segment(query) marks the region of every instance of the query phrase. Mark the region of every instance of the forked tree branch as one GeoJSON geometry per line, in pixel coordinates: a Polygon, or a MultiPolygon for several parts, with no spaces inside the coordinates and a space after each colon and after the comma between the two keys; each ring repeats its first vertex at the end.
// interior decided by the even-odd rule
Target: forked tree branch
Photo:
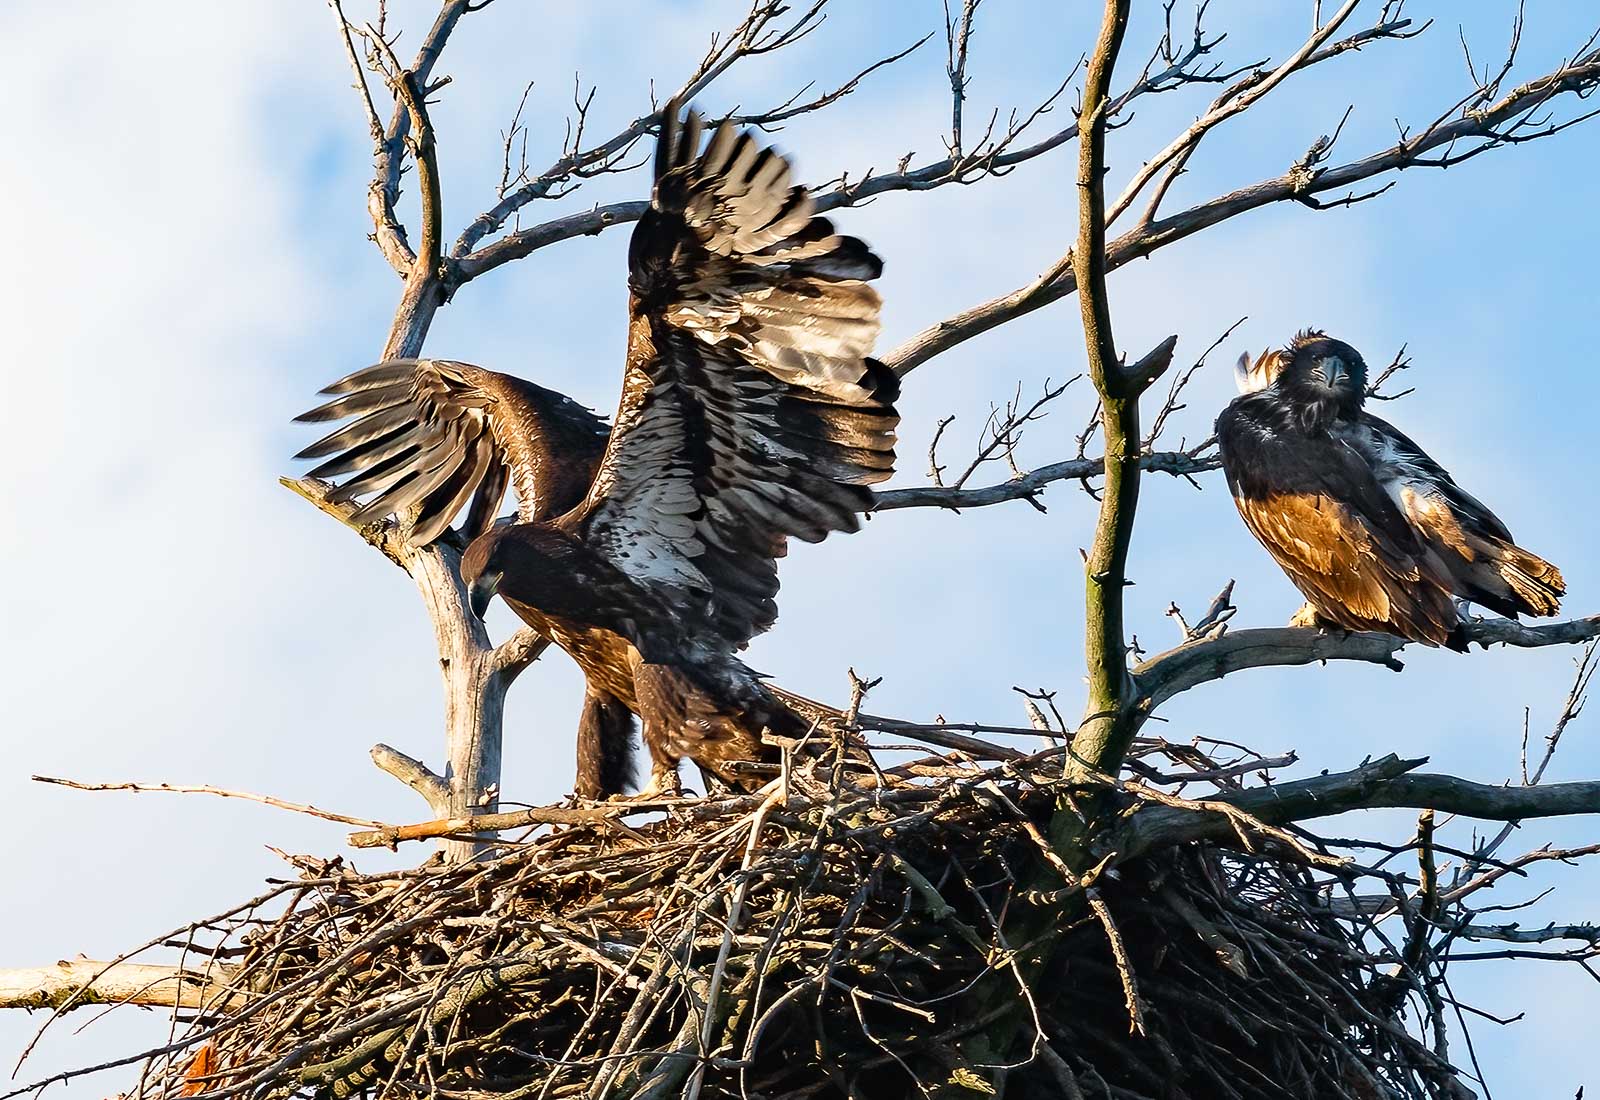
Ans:
{"type": "MultiPolygon", "coordinates": [[[[580,166],[625,150],[650,131],[653,117],[643,116],[583,157],[563,159],[473,223],[451,251],[455,262],[452,277],[462,283],[547,246],[638,220],[649,204],[641,201],[607,204],[528,227],[477,248],[478,242],[499,228],[515,210],[533,198],[545,197],[580,166]]],[[[1022,147],[1016,144],[1038,118],[1049,112],[1065,83],[1033,113],[1008,127],[1003,134],[973,149],[915,167],[904,165],[891,172],[869,172],[858,181],[841,180],[836,189],[816,195],[816,209],[821,212],[858,205],[885,194],[930,190],[954,184],[968,185],[1008,172],[1078,138],[1076,123],[1022,147]]],[[[1238,76],[1238,71],[1220,74],[1201,65],[1225,36],[1207,37],[1197,30],[1194,42],[1160,71],[1147,71],[1109,103],[1106,117],[1115,122],[1140,98],[1196,84],[1212,83],[1238,76]]],[[[1313,52],[1298,66],[1303,69],[1375,42],[1414,37],[1409,19],[1386,20],[1313,52]]],[[[1268,74],[1258,72],[1234,85],[1234,95],[1251,88],[1268,74]]],[[[761,124],[774,117],[772,113],[740,116],[750,124],[761,124]]],[[[902,348],[884,360],[897,365],[902,348]]]]}
{"type": "Polygon", "coordinates": [[[1087,668],[1085,715],[1073,740],[1073,771],[1117,774],[1137,725],[1128,709],[1134,686],[1128,671],[1123,617],[1127,554],[1131,543],[1141,472],[1139,400],[1152,381],[1169,367],[1178,337],[1172,336],[1131,367],[1122,363],[1117,352],[1106,285],[1105,242],[1106,213],[1104,188],[1108,89],[1128,20],[1129,0],[1108,0],[1099,37],[1088,67],[1079,122],[1078,233],[1070,258],[1079,296],[1089,374],[1099,396],[1104,444],[1104,483],[1094,538],[1084,563],[1086,594],[1085,657],[1087,668]]]}
{"type": "MultiPolygon", "coordinates": [[[[640,201],[609,204],[528,227],[478,247],[480,240],[499,229],[515,211],[533,199],[550,196],[565,180],[624,152],[653,129],[654,115],[644,115],[587,153],[566,156],[473,222],[453,247],[454,277],[463,282],[565,239],[595,234],[613,226],[637,221],[649,204],[640,201]]],[[[911,168],[909,153],[895,171],[870,171],[858,181],[840,178],[836,187],[816,195],[816,209],[821,212],[858,205],[888,193],[926,191],[955,184],[968,185],[1007,173],[1070,142],[1079,136],[1076,123],[1023,146],[1018,144],[1038,120],[1051,112],[1076,71],[1076,65],[1053,94],[1026,116],[1016,116],[998,135],[988,136],[971,149],[950,148],[946,157],[911,168]]],[[[1107,114],[1113,120],[1123,115],[1140,97],[1227,78],[1201,65],[1225,36],[1207,37],[1197,30],[1194,42],[1159,71],[1148,71],[1110,102],[1107,114]]],[[[908,49],[870,65],[837,91],[819,97],[804,106],[736,116],[745,125],[767,125],[793,115],[798,109],[813,110],[832,102],[871,72],[909,54],[908,49]]],[[[1363,42],[1393,36],[1410,21],[1402,20],[1363,31],[1363,42]]],[[[701,72],[679,88],[679,94],[698,92],[710,81],[701,72]]],[[[962,15],[968,35],[972,12],[962,15]]]]}
{"type": "MultiPolygon", "coordinates": [[[[1361,0],[1346,0],[1345,4],[1309,37],[1298,50],[1274,70],[1257,79],[1247,79],[1224,93],[1213,106],[1181,135],[1142,165],[1107,212],[1107,220],[1113,222],[1128,209],[1147,185],[1168,166],[1196,147],[1208,132],[1227,120],[1246,111],[1290,76],[1316,63],[1313,59],[1355,10],[1361,0]]],[[[1338,56],[1330,52],[1323,57],[1338,56]]]]}
{"type": "MultiPolygon", "coordinates": [[[[873,511],[889,511],[908,508],[931,507],[954,509],[976,508],[1022,499],[1033,501],[1050,485],[1062,481],[1078,481],[1103,475],[1105,466],[1103,457],[1067,460],[1038,467],[1002,482],[975,488],[948,486],[925,486],[879,491],[874,494],[873,511]]],[[[1220,468],[1220,459],[1215,452],[1204,453],[1207,448],[1198,448],[1190,451],[1146,452],[1139,457],[1142,471],[1186,477],[1220,468]]]]}
{"type": "MultiPolygon", "coordinates": [[[[356,55],[351,25],[343,12],[341,0],[330,0],[362,100],[366,121],[374,139],[374,173],[369,188],[368,210],[374,226],[374,241],[396,272],[405,277],[411,273],[417,261],[397,212],[408,135],[414,118],[407,104],[397,94],[393,114],[386,128],[379,123],[361,61],[356,55]]],[[[460,18],[473,8],[467,0],[445,0],[408,70],[418,89],[428,89],[435,65],[460,18]]],[[[377,55],[390,52],[390,45],[377,30],[362,31],[372,53],[374,67],[378,67],[377,55]]],[[[396,61],[391,78],[399,75],[400,67],[396,61]]]]}

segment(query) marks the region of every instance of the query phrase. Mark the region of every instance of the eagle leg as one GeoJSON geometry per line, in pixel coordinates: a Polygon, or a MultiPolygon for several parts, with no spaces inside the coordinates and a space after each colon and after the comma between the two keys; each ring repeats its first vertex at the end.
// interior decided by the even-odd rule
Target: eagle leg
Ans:
{"type": "Polygon", "coordinates": [[[586,696],[578,731],[576,793],[584,799],[604,799],[623,794],[633,781],[632,759],[634,738],[634,718],[632,712],[615,696],[591,687],[586,696]]]}
{"type": "Polygon", "coordinates": [[[652,751],[652,766],[649,783],[632,799],[641,801],[662,798],[675,798],[683,796],[683,789],[677,760],[666,760],[652,751]]]}
{"type": "Polygon", "coordinates": [[[1345,637],[1352,633],[1352,629],[1337,621],[1324,615],[1308,601],[1300,607],[1290,619],[1287,625],[1293,627],[1307,627],[1316,629],[1324,633],[1345,637]]]}

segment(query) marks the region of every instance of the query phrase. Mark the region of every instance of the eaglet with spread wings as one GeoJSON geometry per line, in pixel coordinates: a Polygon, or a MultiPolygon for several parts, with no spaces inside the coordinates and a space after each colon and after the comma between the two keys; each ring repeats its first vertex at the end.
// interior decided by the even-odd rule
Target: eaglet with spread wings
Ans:
{"type": "Polygon", "coordinates": [[[1367,367],[1354,347],[1310,329],[1297,335],[1287,348],[1266,353],[1253,364],[1242,356],[1236,374],[1242,392],[1217,418],[1217,438],[1228,484],[1245,524],[1308,599],[1313,625],[1391,633],[1416,642],[1466,649],[1457,599],[1479,604],[1505,616],[1556,614],[1565,587],[1558,568],[1516,545],[1506,526],[1403,433],[1365,410],[1367,367]]]}
{"type": "Polygon", "coordinates": [[[750,787],[754,770],[736,763],[773,760],[762,733],[802,736],[808,727],[735,653],[776,619],[777,564],[791,536],[815,543],[834,531],[854,531],[872,499],[868,485],[888,479],[893,469],[898,383],[894,373],[868,356],[878,332],[880,299],[868,283],[881,273],[881,261],[857,238],[836,234],[780,155],[724,122],[701,151],[702,119],[671,104],[663,111],[652,202],[633,233],[629,255],[629,335],[621,401],[612,426],[560,394],[510,376],[449,360],[393,360],[356,372],[324,390],[335,397],[301,420],[358,419],[300,453],[303,458],[335,457],[310,472],[317,477],[353,476],[334,491],[335,500],[365,499],[356,521],[415,514],[409,537],[419,546],[440,536],[470,499],[462,573],[478,615],[497,593],[520,617],[577,659],[588,681],[579,734],[578,794],[593,798],[621,793],[629,777],[633,715],[639,716],[653,765],[648,793],[677,790],[677,764],[684,755],[728,783],[750,787]],[[494,524],[494,514],[509,482],[519,502],[515,523],[494,524]]]}

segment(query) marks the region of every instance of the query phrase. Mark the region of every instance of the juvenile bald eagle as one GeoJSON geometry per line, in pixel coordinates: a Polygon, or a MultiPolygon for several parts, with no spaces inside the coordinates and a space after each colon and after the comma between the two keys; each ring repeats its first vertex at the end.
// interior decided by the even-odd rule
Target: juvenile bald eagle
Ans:
{"type": "Polygon", "coordinates": [[[780,155],[724,122],[701,151],[702,119],[671,103],[662,115],[652,202],[633,233],[629,255],[629,336],[620,404],[612,427],[553,390],[467,364],[431,359],[389,361],[357,372],[322,391],[337,397],[299,419],[362,417],[301,452],[300,458],[335,457],[310,472],[319,478],[355,474],[331,495],[341,501],[366,497],[357,521],[416,511],[410,537],[419,545],[440,536],[470,499],[462,573],[479,616],[497,593],[523,619],[573,656],[586,674],[587,692],[579,733],[579,793],[591,798],[623,791],[634,715],[639,715],[653,764],[649,792],[676,790],[680,757],[738,786],[753,782],[730,764],[773,759],[762,732],[796,736],[808,728],[735,654],[776,619],[777,564],[791,536],[814,543],[834,531],[854,531],[872,499],[867,486],[889,477],[893,469],[898,383],[893,373],[867,356],[878,333],[879,296],[870,286],[882,263],[859,239],[836,234],[780,155]],[[492,519],[509,482],[518,499],[516,523],[495,525],[492,519]]]}
{"type": "Polygon", "coordinates": [[[1367,367],[1356,349],[1317,330],[1299,333],[1287,348],[1262,354],[1253,364],[1242,356],[1235,373],[1242,393],[1222,413],[1215,424],[1223,466],[1235,503],[1246,524],[1308,600],[1317,625],[1391,633],[1418,642],[1465,650],[1456,598],[1479,604],[1507,617],[1556,614],[1565,588],[1559,569],[1515,544],[1506,526],[1403,433],[1365,410],[1367,367]]]}

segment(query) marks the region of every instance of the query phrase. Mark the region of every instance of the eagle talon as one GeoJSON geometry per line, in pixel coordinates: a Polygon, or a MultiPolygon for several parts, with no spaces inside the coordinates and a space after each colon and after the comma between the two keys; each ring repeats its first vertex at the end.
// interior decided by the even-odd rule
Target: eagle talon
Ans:
{"type": "Polygon", "coordinates": [[[1287,625],[1291,627],[1311,627],[1319,629],[1326,629],[1326,620],[1322,620],[1309,602],[1301,606],[1288,621],[1287,625]]]}
{"type": "Polygon", "coordinates": [[[680,798],[685,795],[676,761],[670,763],[654,762],[649,783],[637,794],[623,797],[630,801],[646,801],[658,799],[680,798]]]}

